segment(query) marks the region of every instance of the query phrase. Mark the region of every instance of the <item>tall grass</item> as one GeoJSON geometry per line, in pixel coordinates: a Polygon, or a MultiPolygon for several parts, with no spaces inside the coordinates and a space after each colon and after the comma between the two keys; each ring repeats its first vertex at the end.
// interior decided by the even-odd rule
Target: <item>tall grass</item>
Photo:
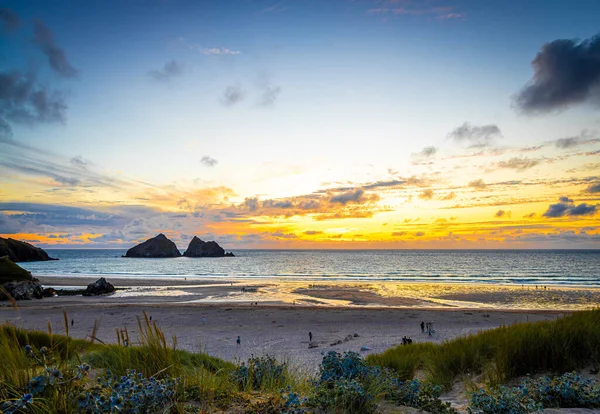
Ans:
{"type": "Polygon", "coordinates": [[[371,355],[367,359],[370,364],[389,367],[397,371],[399,375],[405,379],[414,377],[417,371],[422,371],[428,382],[449,387],[457,376],[469,374],[486,374],[497,382],[503,382],[522,375],[545,372],[562,373],[581,368],[589,364],[597,366],[600,361],[600,309],[580,312],[552,321],[516,324],[487,331],[438,344],[424,343],[393,348],[381,354],[371,355]]]}

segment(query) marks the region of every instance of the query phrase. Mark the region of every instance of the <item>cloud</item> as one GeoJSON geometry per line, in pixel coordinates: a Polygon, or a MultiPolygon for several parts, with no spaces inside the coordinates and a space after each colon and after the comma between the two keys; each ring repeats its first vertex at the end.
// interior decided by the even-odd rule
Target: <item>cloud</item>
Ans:
{"type": "Polygon", "coordinates": [[[485,182],[481,179],[477,179],[479,180],[475,180],[468,183],[468,186],[473,188],[479,190],[485,189],[487,186],[485,182]]]}
{"type": "Polygon", "coordinates": [[[536,215],[536,213],[532,213],[528,214],[522,217],[525,218],[534,218],[536,215]]]}
{"type": "Polygon", "coordinates": [[[382,14],[398,16],[415,16],[432,17],[437,20],[442,20],[463,19],[466,15],[465,13],[457,11],[452,7],[444,6],[423,7],[423,3],[416,2],[416,5],[411,5],[409,1],[405,2],[397,0],[388,0],[390,1],[381,2],[381,7],[373,8],[367,10],[367,14],[382,14]],[[398,7],[399,3],[403,3],[402,7],[398,7]]]}
{"type": "Polygon", "coordinates": [[[595,193],[600,193],[600,182],[599,182],[589,186],[585,191],[586,193],[597,194],[595,193]]]}
{"type": "Polygon", "coordinates": [[[560,39],[544,44],[534,59],[531,63],[534,72],[533,77],[530,81],[518,94],[515,99],[516,106],[525,113],[534,114],[563,110],[575,104],[596,103],[600,95],[600,35],[582,41],[575,39],[560,39]]]}
{"type": "Polygon", "coordinates": [[[203,156],[200,161],[202,164],[208,167],[214,167],[218,162],[219,161],[209,156],[203,156]]]}
{"type": "Polygon", "coordinates": [[[35,20],[34,25],[34,40],[36,44],[45,55],[47,56],[50,66],[55,72],[64,77],[72,77],[76,75],[77,71],[68,61],[64,50],[55,43],[54,35],[50,29],[40,20],[35,20]]]}
{"type": "Polygon", "coordinates": [[[303,232],[306,235],[318,235],[323,234],[323,231],[308,230],[303,232]]]}
{"type": "Polygon", "coordinates": [[[405,235],[408,233],[405,231],[400,231],[398,232],[394,232],[393,231],[392,236],[396,237],[400,237],[405,235]]]}
{"type": "Polygon", "coordinates": [[[355,202],[360,201],[363,196],[364,190],[360,188],[353,191],[348,191],[331,197],[329,201],[333,203],[339,203],[344,205],[350,202],[355,202]]]}
{"type": "Polygon", "coordinates": [[[182,63],[172,60],[164,64],[163,69],[159,70],[151,70],[147,75],[158,81],[163,82],[170,82],[173,78],[181,76],[184,72],[184,66],[182,63]]]}
{"type": "Polygon", "coordinates": [[[8,8],[0,8],[0,22],[2,22],[2,30],[5,34],[16,30],[20,26],[20,21],[19,17],[12,9],[8,8]]]}
{"type": "Polygon", "coordinates": [[[499,218],[506,217],[510,217],[512,213],[504,210],[499,210],[495,213],[495,217],[499,218]]]}
{"type": "Polygon", "coordinates": [[[78,168],[82,169],[86,169],[90,166],[93,165],[91,161],[85,159],[81,156],[77,156],[70,159],[70,164],[78,168]]]}
{"type": "Polygon", "coordinates": [[[275,102],[281,92],[281,87],[277,86],[267,86],[264,90],[259,100],[259,106],[272,106],[275,102]]]}
{"type": "Polygon", "coordinates": [[[432,146],[428,146],[428,147],[423,148],[423,150],[419,152],[411,154],[411,156],[416,162],[426,160],[435,156],[435,155],[438,151],[436,147],[432,146]]]}
{"type": "Polygon", "coordinates": [[[575,205],[573,201],[567,197],[561,197],[558,203],[550,205],[547,211],[543,213],[544,217],[552,218],[556,218],[566,216],[574,216],[591,215],[595,213],[597,209],[597,206],[584,203],[578,204],[580,205],[575,205]]]}
{"type": "Polygon", "coordinates": [[[466,142],[471,148],[481,148],[489,146],[498,138],[502,137],[502,134],[498,126],[492,124],[488,125],[478,126],[472,125],[466,122],[456,128],[447,135],[448,137],[456,142],[461,143],[466,142]]]}
{"type": "Polygon", "coordinates": [[[451,192],[441,197],[441,200],[451,200],[455,198],[456,198],[456,196],[455,192],[451,192]]]}
{"type": "Polygon", "coordinates": [[[221,102],[226,106],[232,106],[242,101],[245,97],[245,93],[240,86],[228,86],[225,90],[221,102]]]}
{"type": "Polygon", "coordinates": [[[425,200],[429,200],[433,198],[434,195],[433,190],[429,189],[426,189],[426,190],[421,193],[420,193],[418,197],[425,200]]]}
{"type": "Polygon", "coordinates": [[[237,55],[242,53],[239,51],[229,50],[231,49],[220,47],[222,48],[208,48],[202,49],[202,53],[206,55],[237,55]]]}
{"type": "Polygon", "coordinates": [[[65,122],[67,106],[62,93],[55,91],[49,91],[44,87],[37,84],[35,72],[23,73],[19,71],[0,73],[0,142],[18,147],[29,148],[28,146],[19,143],[13,139],[13,124],[19,124],[32,126],[43,123],[60,123],[65,122]]]}
{"type": "Polygon", "coordinates": [[[520,172],[532,168],[542,162],[538,159],[532,159],[525,157],[515,157],[505,161],[501,161],[497,163],[497,167],[502,168],[513,169],[520,172]]]}
{"type": "Polygon", "coordinates": [[[596,138],[598,136],[596,132],[591,132],[587,130],[583,130],[580,134],[572,137],[561,138],[554,141],[555,147],[561,149],[567,149],[587,144],[591,144],[600,142],[600,139],[596,138]]]}
{"type": "Polygon", "coordinates": [[[275,102],[278,98],[282,91],[282,87],[272,84],[272,78],[267,72],[263,72],[259,74],[257,84],[258,88],[261,92],[258,102],[258,106],[267,107],[273,106],[275,102]]]}

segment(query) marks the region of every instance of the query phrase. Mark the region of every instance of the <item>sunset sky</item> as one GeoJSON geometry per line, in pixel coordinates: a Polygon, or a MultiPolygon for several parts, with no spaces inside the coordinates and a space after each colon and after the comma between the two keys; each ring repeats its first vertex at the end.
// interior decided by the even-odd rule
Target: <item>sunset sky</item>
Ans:
{"type": "Polygon", "coordinates": [[[504,0],[195,0],[89,0],[85,1],[12,0],[0,2],[0,236],[25,240],[44,247],[127,248],[162,231],[184,250],[193,235],[218,242],[226,248],[600,248],[600,36],[600,1],[504,0]]]}

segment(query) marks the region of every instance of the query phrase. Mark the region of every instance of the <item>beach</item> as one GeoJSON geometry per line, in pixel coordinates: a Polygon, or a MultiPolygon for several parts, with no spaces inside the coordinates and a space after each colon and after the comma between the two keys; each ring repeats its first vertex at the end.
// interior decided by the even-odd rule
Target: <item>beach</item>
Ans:
{"type": "MultiPolygon", "coordinates": [[[[7,322],[29,329],[46,330],[49,321],[54,333],[65,333],[63,310],[73,322],[68,331],[73,337],[90,339],[96,324],[96,340],[108,343],[117,343],[116,330],[127,328],[134,345],[138,334],[137,318],[145,312],[165,333],[167,338],[176,337],[177,347],[191,351],[200,351],[231,361],[244,361],[251,356],[268,354],[287,361],[302,370],[315,371],[325,352],[351,350],[363,354],[378,353],[402,343],[403,336],[411,337],[414,342],[439,342],[493,328],[528,321],[553,320],[573,310],[590,307],[600,302],[600,289],[552,287],[542,289],[502,286],[380,283],[368,284],[363,283],[349,284],[239,281],[228,283],[222,281],[172,280],[138,280],[111,278],[110,282],[118,289],[116,294],[96,297],[62,296],[30,301],[20,301],[16,309],[4,303],[0,308],[0,322],[7,322]],[[421,321],[433,323],[434,334],[421,333],[421,321]],[[313,347],[309,348],[309,331],[313,334],[313,347]],[[238,335],[242,344],[235,344],[238,335]]],[[[77,287],[94,280],[84,277],[52,277],[40,279],[43,284],[57,289],[77,287]]]]}

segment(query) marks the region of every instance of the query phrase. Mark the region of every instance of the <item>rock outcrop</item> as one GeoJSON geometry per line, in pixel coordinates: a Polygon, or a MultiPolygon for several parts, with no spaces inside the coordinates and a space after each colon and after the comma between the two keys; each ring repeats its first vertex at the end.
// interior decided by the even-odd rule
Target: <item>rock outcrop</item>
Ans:
{"type": "Polygon", "coordinates": [[[95,282],[89,284],[86,289],[82,294],[84,296],[94,296],[113,293],[115,290],[114,286],[108,282],[107,282],[105,278],[101,278],[95,282]]]}
{"type": "Polygon", "coordinates": [[[161,233],[155,237],[148,240],[128,250],[124,257],[143,258],[159,258],[180,257],[181,254],[174,242],[168,239],[165,235],[161,233]]]}
{"type": "Polygon", "coordinates": [[[7,256],[14,262],[44,261],[49,260],[59,260],[52,258],[42,249],[25,242],[23,242],[9,238],[8,239],[0,237],[0,257],[7,256]]]}
{"type": "Polygon", "coordinates": [[[225,250],[214,241],[205,242],[197,237],[194,236],[189,245],[183,256],[190,257],[230,257],[234,256],[233,253],[225,253],[225,250]]]}
{"type": "MultiPolygon", "coordinates": [[[[0,285],[10,296],[16,300],[31,299],[42,299],[43,288],[37,279],[32,277],[31,273],[17,265],[7,256],[0,257],[0,285]]],[[[10,299],[0,290],[0,300],[5,300],[10,299]]]]}

